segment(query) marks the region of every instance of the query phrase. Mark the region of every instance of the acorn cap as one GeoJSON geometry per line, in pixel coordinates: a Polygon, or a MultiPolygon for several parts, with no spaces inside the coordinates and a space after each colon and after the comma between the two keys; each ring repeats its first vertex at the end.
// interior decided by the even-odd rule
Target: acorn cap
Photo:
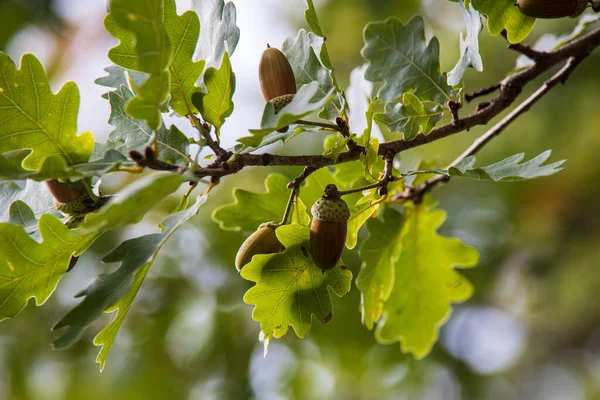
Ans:
{"type": "Polygon", "coordinates": [[[325,187],[323,196],[315,202],[311,209],[311,212],[314,217],[322,221],[331,222],[346,222],[350,216],[350,212],[347,204],[341,198],[338,190],[336,186],[332,184],[325,187]]]}
{"type": "Polygon", "coordinates": [[[294,74],[291,66],[285,55],[279,49],[269,47],[263,52],[259,66],[259,79],[261,87],[265,100],[268,101],[280,96],[294,94],[296,93],[296,84],[294,74]]]}

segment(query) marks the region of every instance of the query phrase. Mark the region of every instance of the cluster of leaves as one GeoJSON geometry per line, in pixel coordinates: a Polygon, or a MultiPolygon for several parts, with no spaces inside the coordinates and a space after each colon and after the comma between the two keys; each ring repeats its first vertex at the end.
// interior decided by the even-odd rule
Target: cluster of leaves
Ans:
{"type": "MultiPolygon", "coordinates": [[[[7,55],[0,53],[0,181],[0,225],[0,320],[16,316],[33,296],[39,306],[49,298],[70,264],[102,234],[140,221],[160,200],[176,192],[187,179],[177,173],[150,173],[126,186],[103,207],[82,217],[76,226],[65,226],[66,217],[58,212],[41,181],[53,179],[83,187],[93,199],[97,178],[116,171],[141,172],[137,164],[128,158],[131,151],[141,151],[150,146],[159,160],[192,169],[200,165],[190,153],[190,142],[203,145],[202,141],[191,140],[174,126],[166,127],[162,114],[170,112],[199,124],[198,115],[212,127],[217,142],[226,118],[232,114],[236,81],[230,60],[239,39],[234,3],[217,0],[192,1],[194,11],[177,14],[174,0],[150,0],[146,2],[111,0],[104,28],[120,42],[107,53],[113,64],[96,83],[110,89],[105,95],[111,109],[109,122],[114,128],[104,143],[95,143],[91,133],[76,134],[80,92],[73,82],[66,83],[57,94],[52,93],[45,71],[35,56],[24,54],[19,69],[7,55]],[[13,181],[27,179],[24,189],[13,181]]],[[[314,4],[308,0],[305,16],[310,31],[302,29],[281,46],[294,71],[298,90],[292,102],[275,115],[272,103],[266,103],[260,127],[249,131],[232,150],[235,156],[281,141],[285,143],[306,130],[296,122],[314,113],[324,121],[362,119],[366,129],[343,138],[339,133],[328,139],[323,154],[336,160],[352,139],[365,148],[360,160],[310,174],[292,205],[291,224],[278,227],[276,234],[286,249],[282,253],[256,256],[242,271],[242,277],[255,283],[243,299],[255,306],[253,315],[266,339],[283,337],[291,326],[299,338],[309,334],[313,316],[321,323],[329,322],[333,311],[331,292],[341,297],[351,289],[352,273],[342,262],[324,273],[315,265],[308,251],[310,217],[306,209],[321,196],[323,187],[334,182],[339,188],[356,188],[381,178],[384,162],[378,157],[379,141],[372,133],[378,125],[411,141],[420,133],[427,135],[448,112],[447,102],[461,102],[462,78],[466,67],[483,68],[476,39],[482,27],[480,13],[488,15],[490,32],[508,29],[510,40],[520,40],[531,28],[529,19],[514,14],[514,7],[501,8],[498,1],[459,2],[467,24],[467,38],[461,41],[461,59],[449,76],[440,71],[438,39],[426,40],[424,22],[419,16],[406,23],[394,18],[370,23],[364,28],[364,66],[356,68],[349,93],[359,93],[351,102],[337,80],[314,4]],[[277,131],[290,124],[295,128],[283,133],[277,131]]],[[[446,215],[428,198],[421,204],[391,202],[392,197],[406,188],[408,178],[395,181],[383,197],[374,188],[346,196],[351,211],[346,246],[349,250],[357,247],[359,230],[366,224],[369,235],[360,247],[362,266],[356,284],[362,295],[363,322],[381,343],[402,341],[402,350],[424,358],[435,342],[438,329],[449,313],[451,304],[469,299],[473,288],[454,268],[476,266],[478,251],[456,240],[436,234],[446,215]]],[[[102,347],[97,360],[103,368],[108,352],[143,281],[163,245],[178,228],[197,214],[206,196],[188,205],[186,194],[180,206],[160,224],[161,231],[125,241],[103,259],[103,263],[121,263],[114,271],[99,276],[77,295],[83,300],[53,327],[66,328],[53,344],[59,349],[70,345],[103,313],[117,311],[115,319],[96,336],[94,343],[102,347]]],[[[261,223],[280,220],[288,202],[287,178],[274,173],[266,179],[266,194],[234,190],[235,202],[214,210],[213,219],[224,229],[254,231],[261,223]]],[[[551,153],[547,152],[523,164],[521,154],[486,167],[476,167],[473,156],[446,170],[393,171],[395,177],[419,175],[412,184],[417,185],[428,173],[497,181],[535,178],[557,172],[562,162],[542,166],[551,153]]]]}

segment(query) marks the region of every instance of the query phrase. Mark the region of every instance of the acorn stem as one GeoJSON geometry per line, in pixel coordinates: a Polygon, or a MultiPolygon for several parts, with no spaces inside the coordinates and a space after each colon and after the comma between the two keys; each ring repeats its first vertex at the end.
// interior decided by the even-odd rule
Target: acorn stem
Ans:
{"type": "Polygon", "coordinates": [[[297,187],[293,187],[288,200],[281,223],[278,225],[283,225],[287,224],[287,221],[291,212],[292,206],[297,194],[297,187]]]}
{"type": "Polygon", "coordinates": [[[297,125],[298,124],[313,126],[320,127],[333,130],[340,132],[340,129],[338,125],[334,124],[321,122],[313,121],[301,120],[296,121],[297,125]]]}
{"type": "Polygon", "coordinates": [[[379,187],[384,188],[387,193],[387,186],[390,182],[394,181],[393,170],[393,160],[396,153],[390,152],[385,154],[383,158],[386,163],[384,169],[383,178],[379,181],[372,184],[367,185],[343,191],[339,191],[339,195],[342,196],[362,191],[379,187]]]}

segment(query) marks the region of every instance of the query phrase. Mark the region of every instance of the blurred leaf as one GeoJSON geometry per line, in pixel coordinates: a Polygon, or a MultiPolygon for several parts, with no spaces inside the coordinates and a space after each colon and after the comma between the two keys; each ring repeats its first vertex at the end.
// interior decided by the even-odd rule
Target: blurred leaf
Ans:
{"type": "Polygon", "coordinates": [[[23,162],[23,168],[37,170],[47,156],[60,155],[70,164],[87,161],[92,152],[94,144],[93,135],[89,132],[76,136],[77,116],[79,108],[79,92],[74,82],[67,82],[56,95],[52,93],[45,71],[36,57],[28,53],[22,57],[20,70],[18,70],[12,60],[5,54],[0,51],[0,153],[23,149],[32,149],[31,153],[23,162]]]}
{"type": "Polygon", "coordinates": [[[121,167],[135,168],[138,165],[134,162],[129,160],[122,154],[114,149],[110,149],[104,154],[103,158],[88,163],[78,164],[73,166],[74,175],[84,176],[88,177],[93,176],[101,177],[111,172],[117,171],[121,167]]]}
{"type": "Polygon", "coordinates": [[[181,116],[198,113],[192,102],[191,98],[194,93],[199,93],[203,90],[195,85],[204,70],[205,60],[194,62],[193,58],[200,32],[200,24],[198,16],[194,11],[188,11],[180,16],[177,14],[174,0],[165,0],[165,27],[173,47],[173,56],[169,65],[169,69],[171,76],[171,84],[169,104],[174,111],[181,116]]]}
{"type": "Polygon", "coordinates": [[[209,68],[204,75],[204,82],[207,93],[196,92],[192,96],[192,102],[201,114],[203,119],[214,126],[218,136],[225,119],[233,113],[234,106],[232,99],[235,89],[236,82],[235,75],[232,71],[228,53],[223,54],[222,64],[219,69],[209,68]]]}
{"type": "Polygon", "coordinates": [[[98,211],[87,215],[82,225],[78,230],[86,232],[93,232],[104,231],[139,222],[148,211],[165,198],[176,191],[183,182],[182,177],[176,174],[165,172],[149,174],[148,175],[130,184],[124,188],[105,205],[98,211]]]}
{"type": "MultiPolygon", "coordinates": [[[[369,306],[365,311],[370,325],[382,315],[382,319],[377,325],[375,336],[380,343],[390,343],[401,341],[402,352],[410,352],[418,359],[425,357],[430,351],[437,338],[439,326],[448,318],[451,303],[463,302],[472,296],[472,285],[453,269],[457,267],[473,267],[479,262],[479,253],[473,248],[464,244],[457,239],[442,237],[436,231],[446,218],[445,211],[429,209],[424,205],[413,206],[407,203],[405,217],[402,225],[388,223],[372,226],[371,234],[379,229],[387,232],[387,236],[400,237],[400,243],[389,244],[400,247],[400,251],[394,248],[389,248],[390,258],[380,259],[370,259],[362,280],[363,297],[368,292],[369,306]],[[371,271],[374,267],[381,271],[371,271]]],[[[371,239],[361,249],[362,254],[378,251],[379,243],[382,239],[378,240],[371,239]]],[[[400,221],[400,216],[387,213],[388,217],[400,221]]]]}
{"type": "Polygon", "coordinates": [[[86,296],[80,303],[54,325],[53,330],[69,326],[67,330],[53,342],[54,347],[59,349],[67,347],[75,343],[81,335],[86,327],[101,316],[105,312],[112,312],[118,310],[115,319],[98,334],[94,340],[94,344],[102,347],[97,359],[101,370],[104,368],[107,355],[147,273],[162,247],[178,228],[195,216],[207,198],[200,195],[193,206],[188,209],[169,216],[161,224],[163,231],[159,234],[150,234],[125,241],[102,259],[103,263],[110,263],[121,262],[120,268],[110,273],[98,275],[85,289],[76,295],[76,297],[86,296]]]}
{"type": "Polygon", "coordinates": [[[350,84],[345,92],[348,100],[349,112],[349,125],[353,132],[359,133],[359,132],[369,128],[369,140],[371,127],[370,129],[367,123],[373,118],[368,113],[369,111],[373,112],[375,107],[381,101],[377,99],[373,100],[371,98],[374,84],[363,77],[368,65],[364,63],[362,66],[356,67],[351,71],[350,78],[350,84]],[[365,121],[365,114],[367,117],[365,121]],[[377,104],[372,103],[377,102],[377,104]]]}
{"type": "MultiPolygon", "coordinates": [[[[583,34],[590,25],[600,22],[600,14],[591,14],[587,13],[582,15],[579,19],[578,23],[572,32],[568,34],[564,34],[559,36],[552,33],[547,33],[541,36],[532,47],[535,50],[541,52],[548,52],[553,51],[561,47],[582,36],[583,34]]],[[[516,71],[535,65],[535,62],[526,56],[522,54],[517,58],[516,65],[516,71]]]]}
{"type": "Polygon", "coordinates": [[[428,134],[442,118],[444,114],[444,110],[439,105],[435,104],[430,108],[426,108],[419,98],[408,92],[402,95],[402,103],[396,103],[390,102],[385,105],[385,112],[375,114],[375,120],[388,126],[389,130],[394,132],[403,133],[405,140],[411,141],[421,132],[428,134]]]}
{"type": "Polygon", "coordinates": [[[340,91],[334,84],[332,76],[332,70],[324,65],[319,57],[322,51],[324,45],[324,38],[301,29],[296,36],[286,39],[282,47],[282,51],[290,63],[292,67],[296,81],[297,89],[313,82],[318,82],[318,89],[312,99],[313,103],[335,94],[333,101],[324,105],[325,108],[319,114],[320,117],[327,120],[332,120],[336,117],[341,114],[345,106],[345,102],[344,98],[336,94],[340,91]]]}
{"type": "Polygon", "coordinates": [[[247,146],[258,147],[267,134],[294,123],[298,120],[303,118],[320,109],[333,100],[333,88],[327,95],[316,102],[310,102],[319,89],[319,82],[312,82],[301,87],[290,103],[283,108],[276,114],[272,103],[267,101],[263,114],[261,122],[261,129],[250,129],[251,136],[238,139],[239,142],[247,146]]]}
{"type": "Polygon", "coordinates": [[[44,213],[59,215],[54,205],[54,199],[43,182],[36,182],[31,180],[27,180],[25,188],[21,189],[17,184],[11,181],[0,182],[0,222],[8,222],[10,217],[9,214],[9,208],[12,203],[20,200],[26,202],[36,215],[40,215],[44,213]]]}
{"type": "Polygon", "coordinates": [[[361,137],[361,145],[366,148],[371,140],[371,136],[373,127],[373,121],[375,113],[376,108],[381,104],[381,99],[375,99],[374,101],[370,101],[365,112],[366,122],[366,126],[361,137]]]}
{"type": "Polygon", "coordinates": [[[368,220],[367,227],[369,234],[361,246],[359,255],[363,261],[356,283],[361,293],[361,308],[363,324],[371,331],[382,315],[384,302],[387,301],[394,285],[394,270],[401,248],[402,229],[404,222],[404,216],[393,209],[386,207],[383,212],[381,218],[368,220]]]}
{"type": "MultiPolygon", "coordinates": [[[[143,120],[137,119],[129,115],[126,111],[125,106],[133,97],[133,95],[126,85],[121,85],[118,90],[109,92],[108,97],[111,107],[111,111],[109,122],[115,129],[109,135],[107,140],[113,144],[116,150],[127,156],[131,150],[142,151],[150,143],[150,139],[153,133],[151,127],[143,120]]],[[[160,128],[156,131],[159,151],[158,158],[166,162],[187,164],[187,156],[189,145],[189,139],[173,124],[168,130],[161,121],[160,128]]]]}
{"type": "MultiPolygon", "coordinates": [[[[282,218],[291,192],[287,187],[289,179],[280,174],[270,174],[265,181],[266,193],[256,193],[237,188],[233,190],[234,203],[225,205],[215,209],[212,215],[213,221],[219,224],[221,229],[232,230],[255,231],[260,224],[267,222],[279,222],[282,218]]],[[[292,222],[308,226],[310,219],[306,212],[306,207],[301,199],[297,199],[291,212],[292,222]]]]}
{"type": "Polygon", "coordinates": [[[148,79],[138,88],[137,95],[126,104],[127,113],[136,118],[146,120],[152,129],[158,129],[161,124],[160,106],[167,100],[170,87],[170,75],[167,69],[171,55],[171,45],[164,24],[164,0],[149,0],[145,2],[140,2],[125,0],[110,0],[111,18],[123,29],[109,30],[122,43],[116,47],[120,50],[132,50],[133,43],[135,43],[135,54],[138,58],[136,65],[132,66],[130,61],[122,63],[124,57],[113,57],[115,52],[108,54],[113,62],[124,67],[141,71],[149,74],[148,79]]]}
{"type": "Polygon", "coordinates": [[[508,33],[507,37],[510,43],[515,43],[523,41],[529,34],[532,30],[535,23],[535,18],[530,17],[523,15],[515,4],[515,0],[471,0],[470,4],[478,11],[487,16],[488,24],[488,29],[491,34],[495,35],[499,34],[502,30],[506,29],[508,33]]]}
{"type": "Polygon", "coordinates": [[[206,67],[218,67],[220,64],[225,52],[232,56],[239,40],[240,31],[236,24],[236,9],[233,2],[229,2],[225,3],[224,0],[192,0],[192,9],[196,11],[200,19],[201,27],[199,41],[197,47],[197,57],[201,60],[206,60],[206,67]]]}
{"type": "Polygon", "coordinates": [[[374,82],[383,81],[383,85],[378,92],[378,96],[386,102],[397,101],[403,93],[410,92],[423,101],[429,100],[441,103],[451,99],[453,95],[453,89],[447,85],[445,74],[440,73],[439,54],[439,42],[435,37],[428,43],[426,42],[423,19],[415,16],[407,25],[403,25],[402,21],[396,18],[389,18],[384,21],[371,22],[366,25],[364,32],[365,45],[362,50],[362,55],[369,62],[364,78],[374,82]]]}
{"type": "Polygon", "coordinates": [[[295,224],[277,228],[277,236],[285,247],[285,251],[275,254],[254,256],[251,262],[242,268],[241,277],[256,283],[244,296],[244,301],[255,306],[252,316],[254,320],[260,322],[262,332],[269,337],[280,338],[287,333],[289,326],[292,326],[297,336],[303,338],[310,332],[313,314],[318,321],[325,324],[332,318],[333,307],[328,288],[340,297],[346,294],[350,289],[352,274],[341,262],[333,269],[325,271],[316,266],[310,257],[309,228],[295,224]]]}
{"type": "Polygon", "coordinates": [[[29,236],[22,226],[18,226],[6,223],[0,223],[0,280],[0,321],[17,315],[26,305],[29,299],[34,297],[37,306],[42,305],[54,291],[61,277],[66,271],[71,256],[80,254],[91,245],[97,234],[83,234],[71,231],[55,217],[51,215],[43,215],[39,221],[39,227],[43,241],[39,243],[29,236]]]}
{"type": "Polygon", "coordinates": [[[448,73],[447,82],[450,86],[457,86],[463,79],[464,74],[467,68],[471,67],[479,72],[483,72],[483,65],[481,57],[479,53],[479,45],[478,36],[482,29],[482,24],[479,12],[473,8],[472,4],[468,4],[468,9],[466,8],[463,0],[459,0],[460,9],[463,15],[467,30],[467,36],[465,40],[461,31],[460,36],[460,59],[454,68],[448,73]]]}
{"type": "Polygon", "coordinates": [[[0,155],[0,180],[13,179],[24,179],[36,173],[35,171],[25,169],[22,165],[24,159],[30,155],[32,151],[31,149],[22,149],[18,150],[13,150],[0,155]]]}
{"type": "Polygon", "coordinates": [[[519,164],[524,158],[524,153],[514,155],[494,164],[483,167],[474,167],[476,160],[476,156],[471,156],[466,158],[448,171],[450,176],[463,177],[478,180],[509,181],[516,181],[541,177],[552,175],[563,170],[562,166],[566,160],[559,161],[546,165],[541,165],[552,155],[552,150],[547,150],[529,161],[519,164]]]}

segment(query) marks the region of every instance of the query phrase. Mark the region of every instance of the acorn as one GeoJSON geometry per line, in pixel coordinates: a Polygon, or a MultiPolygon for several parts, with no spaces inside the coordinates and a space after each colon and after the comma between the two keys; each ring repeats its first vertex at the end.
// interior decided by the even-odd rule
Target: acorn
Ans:
{"type": "Polygon", "coordinates": [[[588,4],[588,0],[517,0],[517,5],[522,13],[528,16],[538,18],[549,18],[576,17],[584,12],[588,4]]]}
{"type": "Polygon", "coordinates": [[[45,182],[49,190],[55,199],[59,203],[68,203],[78,198],[83,192],[83,191],[75,188],[66,183],[61,182],[56,179],[52,179],[45,182]]]}
{"type": "Polygon", "coordinates": [[[323,196],[312,206],[311,211],[313,217],[310,230],[310,247],[313,260],[318,267],[324,270],[328,270],[334,268],[340,259],[344,249],[347,233],[347,222],[350,216],[350,211],[345,201],[341,199],[340,193],[334,184],[330,184],[325,187],[323,196]]]}
{"type": "Polygon", "coordinates": [[[259,226],[258,230],[248,237],[241,246],[236,256],[235,265],[238,272],[247,264],[251,261],[254,255],[261,254],[270,254],[280,252],[283,248],[283,246],[275,234],[276,227],[274,224],[266,223],[259,226]]]}

